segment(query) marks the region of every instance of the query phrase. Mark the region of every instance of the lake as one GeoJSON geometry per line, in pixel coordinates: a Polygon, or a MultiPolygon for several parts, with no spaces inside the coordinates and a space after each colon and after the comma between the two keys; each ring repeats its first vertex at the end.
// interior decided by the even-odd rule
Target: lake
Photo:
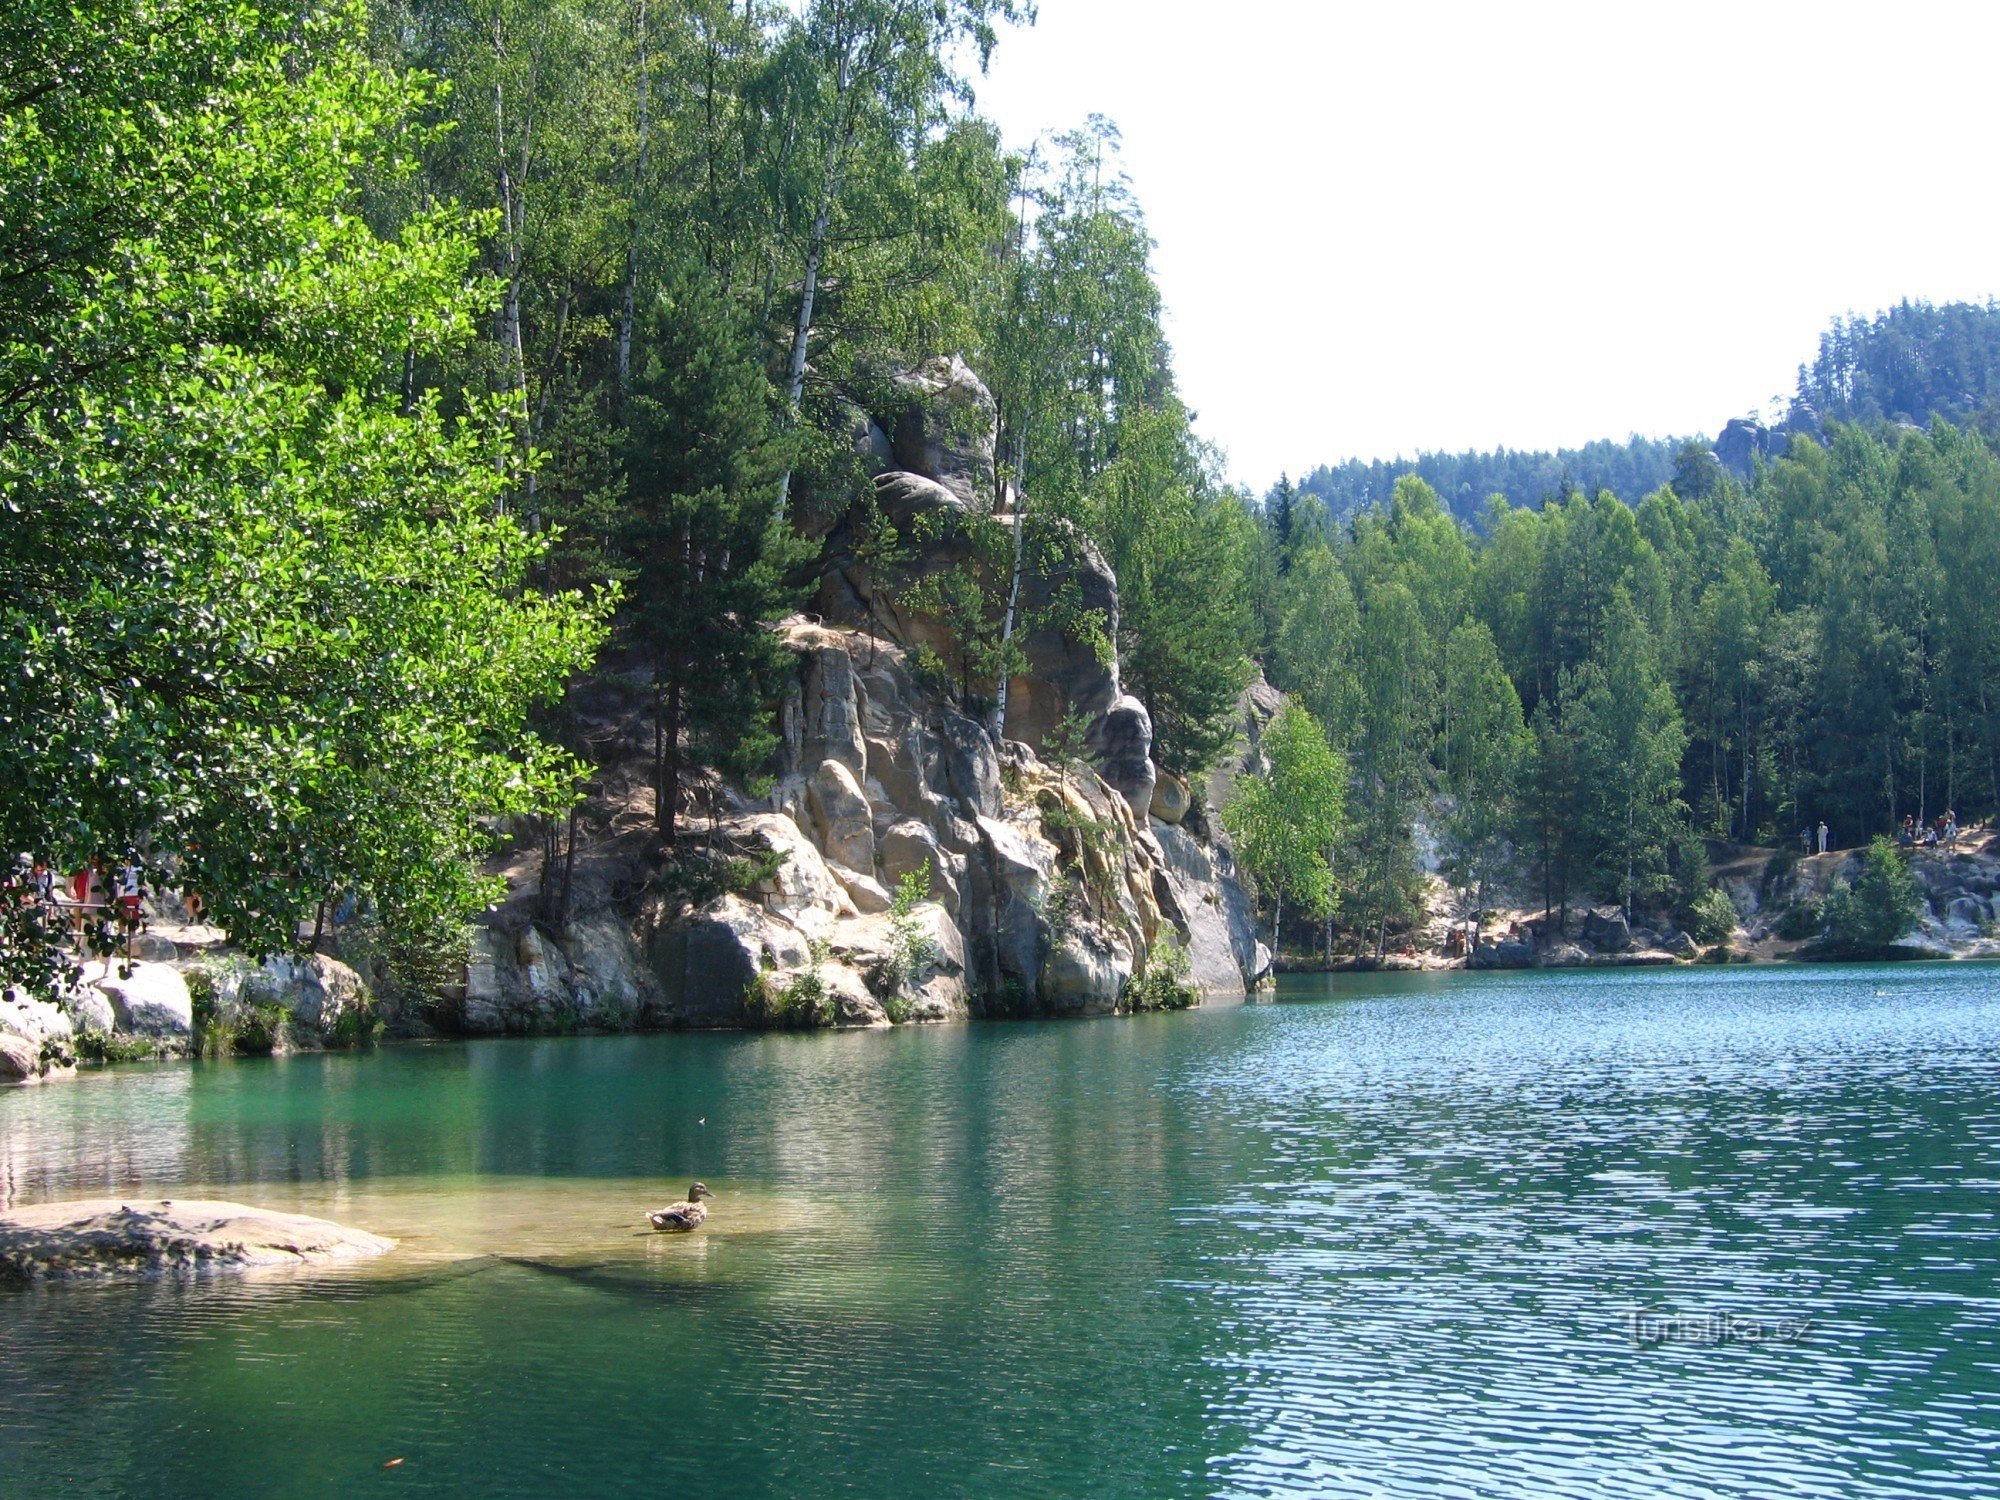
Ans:
{"type": "Polygon", "coordinates": [[[1096,1022],[982,1025],[847,1035],[665,1035],[394,1046],[367,1053],[116,1069],[0,1098],[0,1202],[105,1194],[223,1197],[310,1212],[399,1238],[397,1253],[363,1266],[227,1280],[0,1292],[0,1492],[170,1496],[622,1493],[867,1496],[1963,1496],[1993,1492],[2000,1419],[2000,969],[1970,965],[1286,978],[1276,1003],[1096,1022]],[[699,1176],[718,1192],[706,1230],[655,1236],[641,1217],[699,1176]]]}

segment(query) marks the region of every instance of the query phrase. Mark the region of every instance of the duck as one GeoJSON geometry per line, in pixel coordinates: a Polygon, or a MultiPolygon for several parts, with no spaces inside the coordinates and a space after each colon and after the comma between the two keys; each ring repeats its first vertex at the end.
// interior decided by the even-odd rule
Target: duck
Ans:
{"type": "Polygon", "coordinates": [[[655,1231],[675,1233],[691,1231],[705,1222],[707,1215],[702,1199],[714,1199],[716,1195],[704,1184],[698,1181],[690,1187],[686,1200],[673,1203],[665,1208],[649,1212],[647,1216],[655,1231]]]}

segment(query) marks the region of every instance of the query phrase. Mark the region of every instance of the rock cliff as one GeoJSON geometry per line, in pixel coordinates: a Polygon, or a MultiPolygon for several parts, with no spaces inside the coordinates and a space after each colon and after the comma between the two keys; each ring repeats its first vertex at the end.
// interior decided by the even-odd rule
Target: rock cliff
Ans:
{"type": "MultiPolygon", "coordinates": [[[[1133,806],[1142,788],[1117,789],[1093,765],[1050,766],[1022,741],[994,742],[985,727],[923,687],[899,642],[796,617],[780,627],[797,665],[777,714],[783,741],[772,789],[759,798],[717,785],[715,814],[693,852],[670,860],[649,834],[643,767],[606,768],[607,818],[578,859],[571,920],[556,932],[533,921],[532,881],[478,933],[461,1021],[473,1033],[640,1027],[870,1026],[991,1016],[1106,1014],[1156,1004],[1182,985],[1200,1002],[1241,1000],[1267,964],[1229,854],[1133,806]]],[[[1141,709],[1123,733],[1150,740],[1141,709]]]]}

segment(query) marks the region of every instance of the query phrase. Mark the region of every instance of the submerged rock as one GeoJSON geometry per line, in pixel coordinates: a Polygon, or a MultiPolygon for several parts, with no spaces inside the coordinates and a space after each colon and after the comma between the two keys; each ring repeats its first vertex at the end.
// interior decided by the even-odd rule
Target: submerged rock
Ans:
{"type": "Polygon", "coordinates": [[[22,1208],[0,1220],[0,1277],[17,1281],[94,1279],[135,1275],[189,1275],[330,1262],[381,1255],[395,1247],[392,1240],[322,1220],[216,1200],[152,1201],[97,1199],[22,1208]]]}

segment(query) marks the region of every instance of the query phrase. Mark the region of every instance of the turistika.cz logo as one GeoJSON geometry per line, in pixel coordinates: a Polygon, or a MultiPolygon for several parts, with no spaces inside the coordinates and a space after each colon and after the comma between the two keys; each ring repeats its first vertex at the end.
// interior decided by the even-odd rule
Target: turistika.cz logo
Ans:
{"type": "Polygon", "coordinates": [[[1635,1347],[1656,1347],[1666,1345],[1797,1344],[1809,1336],[1812,1326],[1809,1319],[1762,1319],[1728,1312],[1692,1314],[1634,1308],[1626,1316],[1627,1331],[1635,1347]]]}

